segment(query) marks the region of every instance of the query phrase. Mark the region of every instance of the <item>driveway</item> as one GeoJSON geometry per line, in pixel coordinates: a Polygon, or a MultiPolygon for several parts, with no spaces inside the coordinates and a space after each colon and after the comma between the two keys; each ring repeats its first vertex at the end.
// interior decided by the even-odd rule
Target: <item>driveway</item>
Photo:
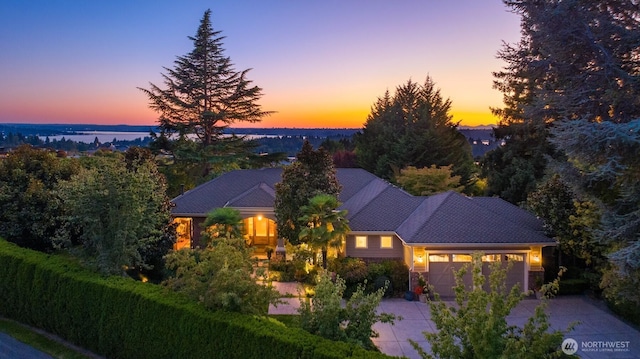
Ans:
{"type": "MultiPolygon", "coordinates": [[[[565,338],[575,340],[578,355],[582,358],[594,359],[599,358],[640,358],[640,332],[617,318],[600,302],[592,300],[585,296],[561,296],[550,300],[547,310],[552,329],[566,329],[570,323],[579,322],[565,338]]],[[[373,327],[380,335],[372,340],[383,353],[394,356],[404,356],[412,359],[420,357],[407,340],[411,339],[417,342],[429,353],[431,348],[421,332],[435,332],[436,328],[432,321],[428,304],[415,301],[411,302],[399,298],[395,299],[383,299],[378,309],[382,312],[392,313],[404,317],[402,321],[396,321],[394,325],[378,323],[373,327]]],[[[533,314],[540,301],[536,299],[525,299],[515,308],[507,319],[509,324],[522,327],[533,314]]],[[[284,303],[269,309],[269,314],[297,314],[299,298],[284,298],[284,303]]],[[[274,287],[282,294],[297,295],[300,288],[296,283],[274,283],[274,287]]]]}
{"type": "Polygon", "coordinates": [[[53,357],[29,346],[29,345],[23,343],[4,333],[0,332],[0,359],[53,359],[53,357]]]}
{"type": "MultiPolygon", "coordinates": [[[[618,319],[599,303],[591,300],[584,296],[565,296],[552,299],[547,309],[550,323],[553,329],[566,329],[569,324],[577,321],[581,322],[564,339],[575,339],[577,354],[582,358],[640,358],[640,332],[618,319]]],[[[421,332],[435,332],[436,328],[431,319],[429,305],[421,302],[410,302],[403,299],[384,299],[379,306],[379,311],[401,315],[404,319],[400,321],[396,321],[395,325],[377,323],[373,328],[381,335],[373,340],[383,353],[395,356],[405,356],[409,358],[420,358],[407,339],[411,339],[419,343],[423,349],[430,353],[430,347],[421,332]]],[[[515,308],[507,319],[509,324],[522,326],[533,313],[540,300],[532,299],[525,299],[515,308]]]]}

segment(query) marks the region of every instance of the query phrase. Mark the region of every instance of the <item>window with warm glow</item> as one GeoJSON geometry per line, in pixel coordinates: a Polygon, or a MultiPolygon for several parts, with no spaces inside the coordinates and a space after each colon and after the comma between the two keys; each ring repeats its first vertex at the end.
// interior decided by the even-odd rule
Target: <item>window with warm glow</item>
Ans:
{"type": "Polygon", "coordinates": [[[367,248],[367,236],[356,236],[355,239],[355,248],[367,248]]]}
{"type": "Polygon", "coordinates": [[[176,231],[177,237],[176,242],[173,246],[174,250],[179,250],[183,248],[190,248],[191,244],[191,232],[192,218],[174,218],[173,222],[176,224],[176,231]]]}
{"type": "Polygon", "coordinates": [[[472,260],[472,256],[467,254],[452,254],[452,262],[471,262],[472,260]]]}
{"type": "Polygon", "coordinates": [[[511,261],[516,261],[520,262],[524,261],[524,255],[520,254],[506,254],[505,257],[506,260],[511,261]]]}
{"type": "Polygon", "coordinates": [[[494,262],[501,261],[501,255],[499,254],[491,254],[489,255],[483,255],[482,257],[482,261],[485,262],[494,262]]]}
{"type": "Polygon", "coordinates": [[[446,254],[433,254],[429,255],[429,262],[449,262],[449,256],[446,254]]]}
{"type": "Polygon", "coordinates": [[[380,241],[380,248],[385,249],[392,249],[393,247],[393,241],[391,236],[381,236],[380,241]]]}

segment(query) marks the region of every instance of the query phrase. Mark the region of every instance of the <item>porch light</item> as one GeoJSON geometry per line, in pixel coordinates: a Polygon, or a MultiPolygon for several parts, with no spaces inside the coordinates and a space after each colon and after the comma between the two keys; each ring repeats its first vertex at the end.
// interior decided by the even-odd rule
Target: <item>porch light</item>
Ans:
{"type": "Polygon", "coordinates": [[[263,217],[262,215],[258,215],[257,217],[258,221],[260,221],[264,218],[263,217]]]}
{"type": "Polygon", "coordinates": [[[538,263],[540,262],[540,256],[539,252],[532,252],[532,261],[538,263]]]}
{"type": "Polygon", "coordinates": [[[423,263],[423,259],[422,255],[419,255],[417,259],[418,264],[419,263],[423,263]]]}

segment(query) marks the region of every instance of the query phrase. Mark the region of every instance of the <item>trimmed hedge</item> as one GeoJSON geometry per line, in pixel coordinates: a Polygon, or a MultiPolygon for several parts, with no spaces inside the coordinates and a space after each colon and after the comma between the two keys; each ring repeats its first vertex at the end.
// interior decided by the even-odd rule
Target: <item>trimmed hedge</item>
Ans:
{"type": "Polygon", "coordinates": [[[178,294],[169,292],[158,286],[120,277],[101,277],[80,267],[69,258],[24,249],[0,239],[0,315],[44,329],[80,346],[110,358],[327,358],[387,358],[383,353],[367,351],[359,347],[314,336],[300,329],[288,328],[274,320],[234,313],[208,311],[178,294]]]}

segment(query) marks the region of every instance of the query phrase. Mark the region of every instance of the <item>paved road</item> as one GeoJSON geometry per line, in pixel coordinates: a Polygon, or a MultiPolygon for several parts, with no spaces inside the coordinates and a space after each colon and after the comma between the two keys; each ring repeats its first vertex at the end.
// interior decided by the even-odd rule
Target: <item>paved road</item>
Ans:
{"type": "Polygon", "coordinates": [[[23,343],[4,333],[0,333],[0,359],[53,359],[53,357],[47,354],[33,348],[23,343]]]}

